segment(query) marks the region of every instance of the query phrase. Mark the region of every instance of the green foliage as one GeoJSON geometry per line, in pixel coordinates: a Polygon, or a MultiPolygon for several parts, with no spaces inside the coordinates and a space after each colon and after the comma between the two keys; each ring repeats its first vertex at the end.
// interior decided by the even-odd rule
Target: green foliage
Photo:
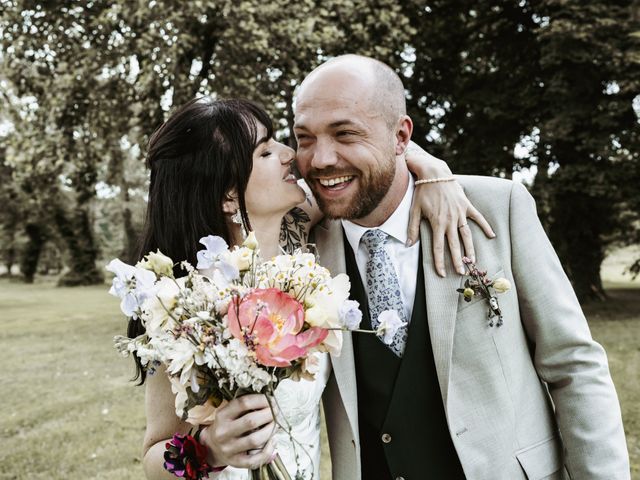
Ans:
{"type": "Polygon", "coordinates": [[[501,174],[510,177],[514,169],[530,166],[530,159],[515,158],[514,145],[536,125],[533,109],[540,94],[540,85],[537,76],[537,54],[534,46],[539,25],[535,21],[529,2],[442,0],[428,3],[417,1],[405,3],[405,9],[417,34],[409,41],[414,50],[413,74],[404,81],[411,95],[408,102],[411,115],[416,119],[416,136],[418,142],[431,141],[434,151],[439,153],[453,165],[454,171],[461,173],[501,174]]]}
{"type": "Polygon", "coordinates": [[[530,0],[521,2],[445,0],[425,3],[416,1],[405,4],[405,10],[417,32],[410,43],[415,49],[414,73],[406,81],[411,96],[409,103],[412,116],[418,120],[417,136],[433,142],[432,150],[441,152],[457,172],[511,176],[513,171],[525,167],[536,167],[538,172],[533,187],[541,216],[581,299],[604,297],[599,271],[607,246],[614,242],[639,240],[638,234],[630,234],[638,217],[638,117],[631,104],[640,93],[639,42],[633,32],[637,30],[637,1],[596,2],[530,0]],[[519,141],[527,147],[528,155],[516,155],[514,148],[519,141]]]}
{"type": "Polygon", "coordinates": [[[629,167],[638,161],[637,116],[631,104],[640,91],[640,64],[637,55],[640,43],[629,35],[636,26],[629,20],[633,5],[630,1],[594,3],[541,1],[540,14],[551,19],[540,35],[541,77],[545,85],[541,99],[539,121],[540,139],[536,153],[541,166],[557,164],[560,168],[548,181],[549,234],[563,259],[580,298],[596,298],[604,296],[599,273],[607,245],[619,238],[630,240],[629,232],[633,226],[625,212],[628,207],[626,200],[638,196],[640,192],[614,186],[628,182],[629,167]]]}
{"type": "Polygon", "coordinates": [[[598,268],[608,244],[640,240],[640,194],[634,186],[640,181],[638,118],[631,105],[640,91],[638,68],[640,64],[638,0],[580,2],[576,0],[474,1],[310,0],[261,2],[257,0],[110,2],[105,0],[48,2],[5,0],[0,21],[1,115],[10,118],[15,128],[6,141],[6,163],[13,187],[0,187],[0,198],[18,194],[19,223],[2,216],[5,238],[17,238],[34,252],[51,245],[62,245],[71,283],[99,281],[96,259],[118,255],[133,262],[144,208],[146,176],[142,159],[149,136],[163,121],[168,110],[198,95],[249,98],[261,102],[273,116],[280,136],[292,145],[293,93],[306,74],[330,56],[351,52],[373,56],[393,66],[404,78],[417,140],[450,162],[455,172],[511,176],[515,170],[533,167],[538,171],[533,188],[542,218],[582,298],[602,295],[598,268]],[[38,249],[32,234],[37,225],[44,242],[38,249]]]}

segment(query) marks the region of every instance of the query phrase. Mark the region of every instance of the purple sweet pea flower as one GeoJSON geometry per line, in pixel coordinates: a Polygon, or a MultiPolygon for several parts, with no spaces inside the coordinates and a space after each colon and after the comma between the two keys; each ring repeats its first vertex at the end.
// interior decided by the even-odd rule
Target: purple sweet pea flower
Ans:
{"type": "Polygon", "coordinates": [[[341,324],[348,330],[354,330],[358,328],[361,322],[362,318],[362,312],[359,308],[359,302],[352,300],[347,300],[339,307],[339,316],[341,324]]]}
{"type": "Polygon", "coordinates": [[[114,259],[106,266],[106,270],[115,274],[109,293],[121,299],[120,307],[123,313],[129,317],[134,317],[143,301],[153,293],[156,276],[153,272],[142,268],[129,265],[123,262],[118,259],[114,259]]]}

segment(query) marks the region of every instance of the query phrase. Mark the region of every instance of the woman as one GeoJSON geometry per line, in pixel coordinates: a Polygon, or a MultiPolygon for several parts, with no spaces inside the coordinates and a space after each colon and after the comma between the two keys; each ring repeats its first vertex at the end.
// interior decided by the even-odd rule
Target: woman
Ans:
{"type": "MultiPolygon", "coordinates": [[[[175,260],[186,259],[195,265],[199,239],[209,234],[222,236],[230,245],[242,243],[244,229],[253,230],[259,242],[262,256],[268,258],[278,253],[282,246],[289,249],[304,244],[311,226],[321,218],[318,208],[299,184],[293,170],[294,150],[274,140],[271,121],[266,113],[253,103],[240,100],[215,101],[204,98],[189,102],[172,115],[152,136],[147,159],[151,174],[148,210],[141,251],[142,255],[158,249],[175,260]]],[[[247,395],[221,406],[216,412],[215,421],[201,430],[200,441],[207,448],[209,465],[226,467],[216,478],[247,478],[247,468],[253,468],[270,461],[276,448],[291,473],[300,465],[306,478],[318,478],[320,421],[319,414],[320,398],[330,371],[329,361],[325,355],[315,381],[284,381],[276,390],[276,399],[295,438],[304,445],[304,450],[292,448],[286,434],[277,431],[274,436],[275,423],[265,397],[261,395],[247,395]]],[[[176,416],[170,382],[161,370],[146,379],[147,427],[144,442],[144,468],[148,478],[174,478],[162,468],[165,444],[175,432],[186,433],[191,427],[176,416]]],[[[458,221],[468,216],[481,224],[489,236],[492,232],[484,219],[471,205],[455,182],[417,188],[417,197],[423,197],[415,206],[414,213],[424,204],[423,210],[431,213],[434,232],[448,231],[453,256],[461,258],[457,235],[458,221]],[[450,219],[448,223],[436,221],[438,217],[450,219]]],[[[449,176],[450,172],[445,164],[423,153],[407,153],[410,169],[421,178],[449,176]]],[[[129,337],[141,333],[142,326],[133,321],[129,326],[129,337]]],[[[468,237],[463,238],[468,255],[472,246],[468,237]]],[[[141,380],[145,381],[145,372],[140,368],[141,380]]]]}

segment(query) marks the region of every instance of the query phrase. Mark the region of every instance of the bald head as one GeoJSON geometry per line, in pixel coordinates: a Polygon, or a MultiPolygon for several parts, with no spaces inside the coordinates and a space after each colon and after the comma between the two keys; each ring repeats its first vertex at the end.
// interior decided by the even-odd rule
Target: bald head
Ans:
{"type": "Polygon", "coordinates": [[[363,226],[381,225],[399,205],[407,190],[410,175],[403,157],[413,129],[411,119],[405,113],[404,89],[398,76],[387,65],[370,58],[353,55],[345,55],[326,62],[307,76],[301,85],[296,99],[294,133],[298,141],[297,161],[299,169],[315,195],[323,211],[328,217],[353,219],[363,226]]]}
{"type": "Polygon", "coordinates": [[[339,88],[341,82],[357,82],[364,100],[368,102],[368,107],[382,115],[387,124],[391,127],[401,116],[406,115],[406,107],[404,87],[400,78],[389,66],[382,62],[372,58],[359,55],[347,54],[330,59],[315,69],[305,78],[300,87],[298,97],[303,96],[305,88],[312,85],[332,85],[339,88]]]}

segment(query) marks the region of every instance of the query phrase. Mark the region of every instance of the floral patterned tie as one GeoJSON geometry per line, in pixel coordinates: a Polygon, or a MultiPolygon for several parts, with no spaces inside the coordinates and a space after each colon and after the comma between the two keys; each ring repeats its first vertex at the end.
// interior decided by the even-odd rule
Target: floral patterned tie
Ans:
{"type": "MultiPolygon", "coordinates": [[[[390,257],[384,247],[389,237],[386,233],[378,229],[371,229],[366,231],[360,240],[366,249],[368,258],[366,265],[366,282],[368,293],[368,303],[372,328],[376,329],[379,324],[378,318],[381,312],[388,310],[396,310],[402,320],[406,321],[404,308],[401,295],[400,284],[390,257]]],[[[408,326],[399,329],[389,347],[399,358],[403,355],[408,333],[408,326]]]]}

